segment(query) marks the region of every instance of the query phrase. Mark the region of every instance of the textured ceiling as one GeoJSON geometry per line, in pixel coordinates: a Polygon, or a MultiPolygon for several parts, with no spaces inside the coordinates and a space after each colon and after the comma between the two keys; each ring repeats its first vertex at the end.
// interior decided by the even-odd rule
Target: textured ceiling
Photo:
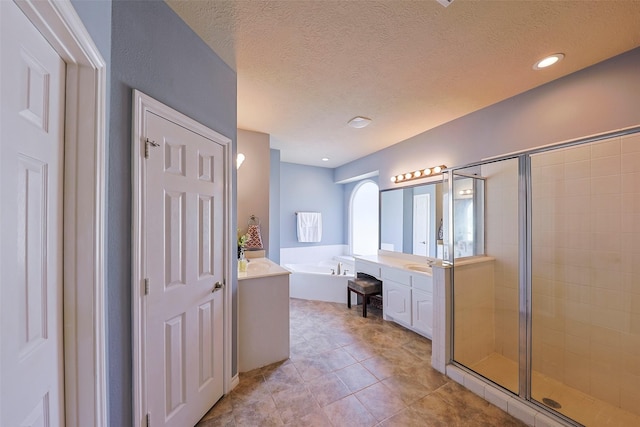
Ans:
{"type": "Polygon", "coordinates": [[[229,65],[238,72],[238,128],[271,134],[272,148],[280,149],[282,161],[318,166],[335,167],[384,148],[459,117],[634,48],[640,45],[640,0],[604,1],[480,1],[457,0],[445,8],[435,0],[411,1],[388,0],[378,1],[262,1],[180,0],[167,3],[229,65]],[[550,69],[535,72],[531,66],[538,59],[555,52],[564,52],[566,59],[550,69]],[[372,124],[362,130],[347,127],[347,121],[357,115],[372,118],[372,124]],[[320,161],[325,156],[330,158],[329,162],[320,161]]]}

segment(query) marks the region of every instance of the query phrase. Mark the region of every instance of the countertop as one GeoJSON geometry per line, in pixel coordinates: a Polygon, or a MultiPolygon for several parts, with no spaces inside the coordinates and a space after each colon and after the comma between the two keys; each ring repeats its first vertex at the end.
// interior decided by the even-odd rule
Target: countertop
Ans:
{"type": "Polygon", "coordinates": [[[423,274],[431,276],[432,275],[431,268],[432,264],[437,265],[439,260],[433,261],[425,259],[418,261],[414,259],[408,259],[400,257],[382,255],[378,254],[379,255],[360,256],[356,256],[356,261],[358,259],[383,265],[389,267],[403,269],[410,271],[413,273],[423,274]]]}
{"type": "MultiPolygon", "coordinates": [[[[381,254],[376,255],[358,256],[354,258],[370,262],[376,263],[390,267],[410,270],[416,272],[431,275],[431,271],[421,271],[411,267],[419,266],[429,267],[435,266],[446,269],[452,267],[450,263],[445,263],[439,259],[424,259],[416,260],[415,256],[410,255],[405,258],[401,256],[392,256],[381,254]]],[[[460,258],[455,261],[455,265],[459,267],[467,266],[479,263],[487,262],[491,262],[496,259],[490,256],[482,255],[478,256],[460,258]]]]}
{"type": "Polygon", "coordinates": [[[238,272],[238,280],[255,279],[257,278],[291,274],[291,272],[277,264],[267,258],[251,258],[248,263],[246,272],[238,272]]]}

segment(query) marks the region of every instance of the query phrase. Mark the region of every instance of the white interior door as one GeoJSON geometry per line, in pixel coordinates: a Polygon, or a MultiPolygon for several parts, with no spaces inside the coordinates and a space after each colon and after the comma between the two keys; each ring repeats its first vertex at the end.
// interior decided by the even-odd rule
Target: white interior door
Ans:
{"type": "Polygon", "coordinates": [[[65,63],[12,1],[0,1],[1,78],[0,211],[1,236],[0,243],[0,307],[1,311],[0,372],[0,426],[64,426],[62,306],[62,207],[64,124],[64,87],[65,63]]]}
{"type": "Polygon", "coordinates": [[[430,194],[420,194],[414,195],[413,202],[413,254],[417,255],[428,256],[429,254],[428,248],[429,248],[430,212],[430,194]]]}
{"type": "Polygon", "coordinates": [[[224,148],[219,144],[153,113],[146,111],[144,133],[148,139],[149,154],[146,164],[143,222],[146,256],[144,260],[149,286],[146,303],[145,371],[148,413],[153,426],[193,426],[223,394],[223,294],[215,285],[224,283],[224,148]]]}

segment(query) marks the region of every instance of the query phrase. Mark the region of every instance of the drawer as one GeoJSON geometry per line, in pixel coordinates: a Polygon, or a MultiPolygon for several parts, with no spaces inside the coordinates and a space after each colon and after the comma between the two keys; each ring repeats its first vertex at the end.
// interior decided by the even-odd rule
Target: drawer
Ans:
{"type": "Polygon", "coordinates": [[[386,279],[408,286],[412,285],[411,284],[411,273],[405,270],[398,269],[386,267],[382,267],[382,277],[383,281],[386,279]]]}
{"type": "Polygon", "coordinates": [[[381,278],[380,266],[377,264],[364,261],[356,260],[355,263],[355,267],[356,273],[360,272],[368,274],[377,278],[381,278]]]}
{"type": "Polygon", "coordinates": [[[429,293],[433,293],[433,280],[432,276],[425,275],[419,274],[412,274],[412,287],[429,293]]]}

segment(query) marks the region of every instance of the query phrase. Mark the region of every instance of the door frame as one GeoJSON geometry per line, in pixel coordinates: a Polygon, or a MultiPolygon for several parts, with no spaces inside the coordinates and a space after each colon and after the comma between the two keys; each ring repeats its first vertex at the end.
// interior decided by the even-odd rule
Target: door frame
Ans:
{"type": "Polygon", "coordinates": [[[69,0],[15,0],[16,4],[50,44],[66,64],[63,208],[63,287],[65,412],[66,426],[71,427],[93,425],[98,427],[107,426],[106,340],[104,251],[105,247],[106,153],[106,64],[74,8],[69,0]]]}
{"type": "Polygon", "coordinates": [[[146,337],[145,322],[146,308],[144,302],[144,289],[146,249],[144,243],[145,224],[143,220],[145,191],[146,185],[144,179],[146,165],[144,161],[145,144],[144,131],[145,113],[150,112],[173,122],[222,145],[224,150],[223,160],[224,166],[224,235],[223,268],[226,285],[222,290],[224,319],[223,330],[223,393],[227,394],[236,382],[232,377],[232,276],[231,271],[232,247],[235,251],[235,235],[232,231],[232,197],[231,188],[233,165],[231,139],[209,128],[139,91],[133,89],[132,166],[132,293],[133,353],[133,397],[134,427],[146,426],[147,402],[147,393],[145,387],[145,376],[144,344],[146,337]]]}

